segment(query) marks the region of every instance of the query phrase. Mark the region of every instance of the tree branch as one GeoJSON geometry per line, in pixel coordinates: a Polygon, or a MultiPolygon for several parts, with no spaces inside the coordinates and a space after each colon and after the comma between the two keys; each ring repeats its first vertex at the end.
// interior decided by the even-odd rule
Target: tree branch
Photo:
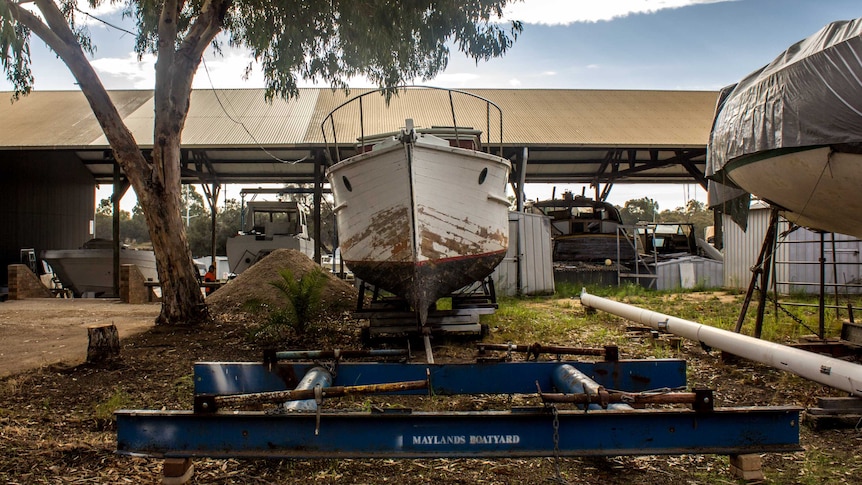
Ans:
{"type": "Polygon", "coordinates": [[[202,7],[200,14],[190,28],[188,34],[178,48],[178,55],[175,60],[176,68],[175,75],[173,79],[173,89],[178,92],[182,90],[190,90],[194,76],[201,62],[204,53],[223,27],[224,13],[231,4],[233,0],[208,0],[202,7]]]}
{"type": "MultiPolygon", "coordinates": [[[[7,5],[13,18],[28,28],[47,44],[57,53],[64,49],[64,41],[49,28],[44,22],[31,12],[21,7],[21,3],[9,0],[0,0],[7,5]]],[[[35,0],[27,0],[31,2],[35,0]]]]}

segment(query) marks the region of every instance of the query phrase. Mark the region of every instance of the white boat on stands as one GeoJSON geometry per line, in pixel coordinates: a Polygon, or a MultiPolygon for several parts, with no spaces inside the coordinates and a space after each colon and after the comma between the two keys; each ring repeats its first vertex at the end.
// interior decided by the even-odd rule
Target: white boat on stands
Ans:
{"type": "MultiPolygon", "coordinates": [[[[862,24],[862,19],[831,23],[815,34],[790,47],[769,64],[721,92],[708,148],[707,176],[723,185],[710,185],[710,203],[713,207],[741,194],[746,203],[749,192],[783,210],[783,215],[791,222],[816,229],[862,237],[862,131],[862,24]]],[[[726,210],[738,221],[744,221],[745,211],[726,210]]],[[[728,210],[735,204],[726,204],[728,210]]]]}
{"type": "Polygon", "coordinates": [[[297,250],[310,257],[314,254],[313,240],[309,236],[307,224],[307,211],[296,201],[252,201],[247,203],[245,217],[242,232],[228,238],[226,242],[226,249],[230,272],[234,274],[239,274],[276,249],[292,249],[297,250]]]}
{"type": "MultiPolygon", "coordinates": [[[[90,295],[95,296],[116,296],[113,286],[113,241],[97,238],[86,242],[80,249],[56,250],[44,250],[41,255],[42,259],[48,263],[65,288],[71,289],[76,296],[90,295]]],[[[158,281],[158,275],[156,267],[156,261],[153,251],[147,250],[138,250],[120,247],[120,264],[133,264],[137,266],[144,278],[148,281],[158,281]]]]}
{"type": "MultiPolygon", "coordinates": [[[[489,275],[504,257],[508,246],[508,202],[505,191],[511,166],[509,160],[481,151],[480,130],[456,127],[416,128],[412,119],[405,119],[403,128],[396,132],[359,139],[358,154],[335,163],[326,173],[334,198],[340,248],[343,260],[357,277],[405,299],[418,314],[421,325],[426,323],[428,310],[440,298],[489,275]]],[[[340,108],[377,92],[370,92],[352,99],[328,115],[323,124],[325,138],[327,123],[334,125],[333,116],[340,108]]],[[[500,111],[494,104],[468,93],[453,92],[482,100],[482,114],[492,107],[500,111]]]]}

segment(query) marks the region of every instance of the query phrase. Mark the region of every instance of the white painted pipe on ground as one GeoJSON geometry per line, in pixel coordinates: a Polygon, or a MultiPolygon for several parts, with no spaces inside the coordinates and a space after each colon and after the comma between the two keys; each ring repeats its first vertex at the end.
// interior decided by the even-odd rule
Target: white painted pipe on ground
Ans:
{"type": "Polygon", "coordinates": [[[751,360],[793,373],[802,377],[849,393],[856,396],[862,396],[862,366],[838,359],[720,329],[588,294],[584,289],[580,297],[583,306],[600,310],[647,325],[657,330],[670,333],[751,360]]]}

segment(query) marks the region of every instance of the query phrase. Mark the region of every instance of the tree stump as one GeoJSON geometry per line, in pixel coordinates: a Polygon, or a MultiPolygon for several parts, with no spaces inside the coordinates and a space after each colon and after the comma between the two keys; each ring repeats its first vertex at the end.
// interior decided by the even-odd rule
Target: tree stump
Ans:
{"type": "Polygon", "coordinates": [[[117,328],[113,323],[108,325],[96,325],[87,327],[88,335],[87,363],[96,364],[112,362],[119,359],[120,355],[120,343],[117,328]]]}

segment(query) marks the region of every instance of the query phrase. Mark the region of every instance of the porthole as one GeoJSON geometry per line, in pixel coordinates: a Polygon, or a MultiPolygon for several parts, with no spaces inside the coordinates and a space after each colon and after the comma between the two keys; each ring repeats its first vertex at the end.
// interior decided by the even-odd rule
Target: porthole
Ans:
{"type": "Polygon", "coordinates": [[[483,184],[486,179],[488,172],[488,168],[486,167],[481,171],[478,179],[478,183],[479,185],[483,184]]]}
{"type": "Polygon", "coordinates": [[[346,176],[342,176],[342,180],[345,187],[349,192],[352,192],[352,187],[350,182],[346,176]]]}

